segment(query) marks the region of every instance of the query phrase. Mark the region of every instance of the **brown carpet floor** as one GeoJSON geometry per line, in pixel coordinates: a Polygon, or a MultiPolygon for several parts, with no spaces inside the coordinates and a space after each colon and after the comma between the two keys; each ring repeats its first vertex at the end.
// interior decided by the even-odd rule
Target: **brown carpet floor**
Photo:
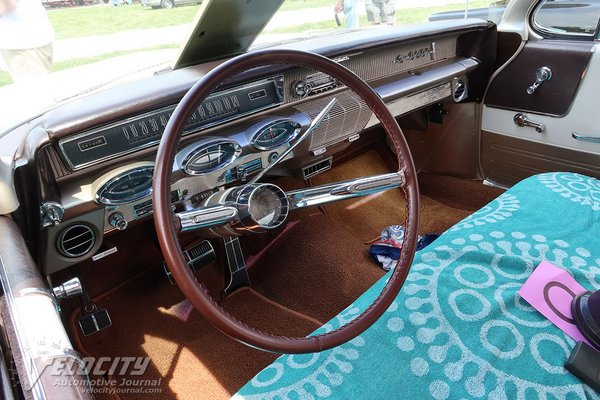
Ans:
{"type": "Polygon", "coordinates": [[[255,289],[271,299],[297,311],[322,321],[327,321],[336,315],[365,291],[383,274],[383,270],[368,257],[369,246],[363,243],[348,232],[332,223],[329,219],[321,214],[315,214],[301,221],[290,224],[264,248],[245,247],[251,267],[250,275],[255,289]]]}
{"type": "MultiPolygon", "coordinates": [[[[403,225],[405,220],[405,199],[401,190],[393,189],[361,198],[352,199],[330,204],[323,207],[325,213],[337,224],[365,243],[369,243],[378,239],[382,230],[389,225],[403,225]]],[[[470,207],[465,210],[459,202],[453,199],[458,196],[453,189],[452,183],[442,186],[447,191],[439,193],[437,185],[441,182],[446,183],[445,177],[436,180],[432,178],[427,180],[428,184],[421,194],[421,206],[420,233],[442,233],[457,222],[468,216],[472,212],[480,207],[472,209],[470,207]],[[444,199],[446,195],[452,195],[452,202],[443,204],[428,195],[433,194],[438,199],[444,199]]],[[[311,183],[315,185],[373,175],[386,173],[390,171],[377,151],[370,150],[347,162],[313,178],[311,183]]],[[[462,191],[463,187],[457,189],[462,191]]]]}
{"type": "MultiPolygon", "coordinates": [[[[154,269],[101,298],[95,300],[98,306],[109,310],[113,323],[111,327],[88,337],[76,335],[79,349],[86,355],[117,357],[148,356],[151,360],[144,376],[128,376],[133,379],[160,379],[161,394],[127,394],[119,397],[130,399],[224,399],[228,398],[257,373],[275,359],[276,355],[253,349],[230,339],[215,329],[199,315],[176,287],[166,283],[161,269],[154,269]]],[[[275,333],[304,337],[323,323],[289,310],[265,298],[251,289],[241,289],[227,298],[222,304],[229,313],[254,326],[275,333]]],[[[73,315],[71,331],[77,331],[74,325],[77,315],[73,315]]]]}
{"type": "Polygon", "coordinates": [[[503,193],[505,191],[495,187],[484,185],[478,181],[458,178],[427,173],[420,173],[418,177],[419,185],[421,194],[429,197],[449,207],[473,212],[478,210],[503,193]]]}

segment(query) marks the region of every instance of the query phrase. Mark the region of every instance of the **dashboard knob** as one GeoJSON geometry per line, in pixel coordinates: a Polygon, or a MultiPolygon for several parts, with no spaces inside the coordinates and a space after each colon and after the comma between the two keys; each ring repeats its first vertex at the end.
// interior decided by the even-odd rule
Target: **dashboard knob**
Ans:
{"type": "Polygon", "coordinates": [[[110,215],[108,221],[110,225],[117,229],[121,231],[126,229],[128,225],[128,223],[124,216],[121,212],[115,212],[110,215]]]}
{"type": "Polygon", "coordinates": [[[300,81],[295,81],[292,85],[292,87],[294,94],[298,97],[302,98],[307,96],[311,89],[309,84],[302,80],[298,80],[300,81]]]}

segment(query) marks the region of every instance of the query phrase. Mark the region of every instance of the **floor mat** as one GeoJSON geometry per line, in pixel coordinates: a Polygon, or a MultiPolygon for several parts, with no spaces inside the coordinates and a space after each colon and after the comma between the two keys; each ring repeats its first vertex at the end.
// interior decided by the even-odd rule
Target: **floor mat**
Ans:
{"type": "MultiPolygon", "coordinates": [[[[328,216],[353,235],[365,243],[369,243],[377,239],[384,228],[390,225],[403,224],[405,219],[405,199],[400,189],[394,189],[372,195],[330,204],[323,207],[328,216]]],[[[375,150],[370,150],[339,166],[312,178],[311,183],[316,185],[390,172],[384,161],[375,150]]],[[[421,204],[420,233],[442,233],[455,223],[468,216],[470,212],[445,205],[428,197],[421,195],[421,204]]]]}
{"type": "MultiPolygon", "coordinates": [[[[150,364],[144,375],[129,378],[148,380],[159,380],[160,394],[137,393],[119,396],[127,399],[150,398],[209,399],[227,399],[258,371],[275,359],[276,355],[256,350],[232,340],[215,329],[198,314],[177,287],[166,283],[161,270],[155,269],[95,301],[98,306],[109,310],[113,324],[110,328],[87,337],[75,334],[79,349],[85,354],[97,357],[127,357],[150,356],[150,364]]],[[[274,333],[298,336],[305,336],[320,326],[320,322],[301,315],[276,304],[250,289],[241,289],[226,299],[222,304],[228,312],[251,325],[274,333]]],[[[72,322],[72,331],[77,331],[72,322]]]]}

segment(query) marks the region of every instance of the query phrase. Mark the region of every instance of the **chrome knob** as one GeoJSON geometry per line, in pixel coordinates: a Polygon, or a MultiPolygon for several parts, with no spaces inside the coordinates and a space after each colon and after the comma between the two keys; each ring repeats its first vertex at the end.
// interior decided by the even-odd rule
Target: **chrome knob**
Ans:
{"type": "Polygon", "coordinates": [[[110,225],[119,230],[124,230],[128,227],[128,223],[124,216],[121,212],[115,212],[110,215],[108,221],[110,225]]]}
{"type": "Polygon", "coordinates": [[[81,294],[83,290],[80,280],[77,278],[72,278],[61,285],[53,288],[52,290],[55,297],[59,300],[75,296],[81,294]]]}
{"type": "Polygon", "coordinates": [[[64,209],[62,205],[58,203],[54,202],[44,202],[40,208],[41,218],[43,227],[54,226],[58,226],[62,220],[64,215],[64,209]]]}
{"type": "Polygon", "coordinates": [[[552,77],[552,72],[549,67],[543,66],[536,71],[535,78],[535,82],[531,86],[527,88],[527,94],[532,95],[539,87],[542,83],[551,79],[552,77]]]}

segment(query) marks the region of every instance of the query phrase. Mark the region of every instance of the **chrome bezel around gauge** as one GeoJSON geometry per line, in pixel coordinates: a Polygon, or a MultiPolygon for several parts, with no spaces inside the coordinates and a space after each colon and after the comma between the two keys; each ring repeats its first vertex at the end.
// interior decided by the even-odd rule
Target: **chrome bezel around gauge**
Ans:
{"type": "MultiPolygon", "coordinates": [[[[282,118],[271,122],[259,128],[257,133],[252,136],[250,143],[252,147],[258,150],[265,151],[276,149],[288,143],[296,137],[300,133],[302,126],[298,121],[288,118],[282,118]],[[271,132],[275,129],[284,129],[276,127],[279,125],[283,125],[288,124],[291,126],[286,131],[275,137],[276,140],[270,139],[273,143],[265,144],[260,143],[261,137],[271,132]]],[[[269,139],[261,139],[265,141],[269,139]]]]}
{"type": "Polygon", "coordinates": [[[242,151],[242,147],[235,141],[221,138],[211,138],[190,144],[176,154],[175,158],[175,162],[179,167],[182,172],[188,175],[205,175],[222,169],[231,164],[238,158],[242,151]],[[216,164],[205,166],[193,164],[203,157],[207,157],[205,164],[214,162],[211,158],[212,151],[208,150],[216,146],[231,146],[231,152],[225,155],[225,159],[218,159],[216,164]]]}
{"type": "Polygon", "coordinates": [[[152,191],[152,178],[154,170],[154,164],[150,162],[146,163],[140,163],[130,164],[116,169],[102,176],[92,184],[92,188],[95,202],[105,205],[119,205],[131,203],[151,195],[152,191]],[[108,194],[115,188],[115,185],[122,184],[132,179],[132,176],[141,173],[148,174],[148,178],[143,183],[145,184],[132,187],[126,191],[120,191],[124,194],[119,198],[114,198],[108,194]]]}

